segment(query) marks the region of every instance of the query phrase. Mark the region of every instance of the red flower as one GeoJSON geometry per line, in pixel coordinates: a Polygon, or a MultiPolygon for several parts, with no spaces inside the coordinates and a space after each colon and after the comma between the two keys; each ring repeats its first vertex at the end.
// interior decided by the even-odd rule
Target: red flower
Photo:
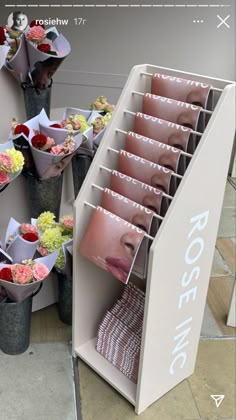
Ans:
{"type": "Polygon", "coordinates": [[[1,25],[0,28],[0,45],[4,45],[4,43],[6,39],[4,29],[1,25]]]}
{"type": "Polygon", "coordinates": [[[23,239],[29,242],[36,242],[38,240],[38,236],[36,234],[29,232],[25,233],[22,236],[23,239]]]}
{"type": "Polygon", "coordinates": [[[53,123],[55,124],[50,125],[50,127],[57,128],[61,128],[61,125],[57,123],[53,123]]]}
{"type": "Polygon", "coordinates": [[[47,138],[46,136],[41,134],[38,134],[34,136],[33,137],[31,141],[32,142],[32,146],[39,150],[45,146],[47,142],[47,138]]]}
{"type": "Polygon", "coordinates": [[[31,21],[31,22],[29,26],[32,27],[37,26],[41,26],[44,30],[45,28],[45,26],[44,25],[39,23],[38,21],[35,20],[31,21]]]}
{"type": "Polygon", "coordinates": [[[0,270],[0,278],[6,281],[10,281],[9,282],[13,281],[12,278],[12,273],[10,268],[9,267],[5,267],[0,270]]]}
{"type": "Polygon", "coordinates": [[[14,130],[14,134],[25,134],[26,137],[30,136],[29,135],[30,130],[29,129],[26,125],[22,124],[18,124],[15,128],[14,130]]]}
{"type": "Polygon", "coordinates": [[[44,53],[49,53],[51,51],[51,47],[50,44],[46,43],[38,45],[37,49],[44,53]]]}

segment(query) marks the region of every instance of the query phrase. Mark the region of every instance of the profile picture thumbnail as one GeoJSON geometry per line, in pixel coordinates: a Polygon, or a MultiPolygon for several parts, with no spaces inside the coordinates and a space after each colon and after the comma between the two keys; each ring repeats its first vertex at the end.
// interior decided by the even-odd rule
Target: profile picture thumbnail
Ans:
{"type": "Polygon", "coordinates": [[[22,32],[27,28],[28,24],[28,19],[26,14],[20,11],[13,11],[8,17],[8,25],[12,28],[10,29],[22,32]]]}

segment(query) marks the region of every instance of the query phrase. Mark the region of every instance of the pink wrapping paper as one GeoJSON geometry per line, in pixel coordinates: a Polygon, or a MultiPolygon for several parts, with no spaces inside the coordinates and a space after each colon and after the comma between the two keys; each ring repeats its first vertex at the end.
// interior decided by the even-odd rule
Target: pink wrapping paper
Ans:
{"type": "Polygon", "coordinates": [[[157,73],[153,75],[151,85],[151,93],[153,94],[162,96],[189,103],[192,104],[196,104],[205,108],[207,108],[207,103],[208,103],[211,85],[203,83],[198,81],[194,81],[172,76],[157,73]]]}
{"type": "Polygon", "coordinates": [[[174,172],[178,172],[179,161],[181,153],[180,150],[171,146],[146,137],[140,135],[133,132],[128,132],[126,136],[126,151],[136,155],[160,165],[174,171],[174,172]]]}
{"type": "Polygon", "coordinates": [[[125,151],[126,150],[120,150],[119,154],[118,163],[118,170],[126,175],[152,186],[153,187],[162,190],[166,193],[170,193],[170,187],[171,177],[173,172],[159,165],[125,151]]]}
{"type": "Polygon", "coordinates": [[[200,117],[201,107],[183,102],[152,94],[146,93],[143,98],[142,112],[146,114],[172,122],[192,129],[197,131],[199,118],[200,117]]]}
{"type": "Polygon", "coordinates": [[[134,132],[153,139],[158,140],[158,141],[180,149],[186,151],[187,151],[191,132],[191,129],[165,120],[138,112],[135,117],[134,128],[134,132]]]}

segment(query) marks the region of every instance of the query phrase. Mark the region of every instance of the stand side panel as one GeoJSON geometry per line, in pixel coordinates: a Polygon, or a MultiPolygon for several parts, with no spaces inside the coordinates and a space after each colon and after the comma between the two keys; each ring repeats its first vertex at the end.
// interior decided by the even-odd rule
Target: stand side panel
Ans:
{"type": "Polygon", "coordinates": [[[150,250],[149,260],[144,323],[137,395],[136,412],[140,413],[156,400],[192,373],[194,369],[212,261],[219,220],[221,211],[228,168],[235,128],[235,86],[227,86],[219,101],[197,149],[175,196],[172,204],[150,250]]]}

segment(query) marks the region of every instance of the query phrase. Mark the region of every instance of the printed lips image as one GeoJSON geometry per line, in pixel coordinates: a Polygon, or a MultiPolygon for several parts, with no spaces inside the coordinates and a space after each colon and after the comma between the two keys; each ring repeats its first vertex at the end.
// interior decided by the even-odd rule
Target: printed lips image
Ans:
{"type": "Polygon", "coordinates": [[[80,254],[105,270],[109,272],[120,281],[126,284],[128,282],[130,274],[134,265],[137,254],[143,238],[145,234],[145,232],[128,222],[100,207],[97,207],[94,211],[83,238],[80,244],[79,249],[80,254]]]}

